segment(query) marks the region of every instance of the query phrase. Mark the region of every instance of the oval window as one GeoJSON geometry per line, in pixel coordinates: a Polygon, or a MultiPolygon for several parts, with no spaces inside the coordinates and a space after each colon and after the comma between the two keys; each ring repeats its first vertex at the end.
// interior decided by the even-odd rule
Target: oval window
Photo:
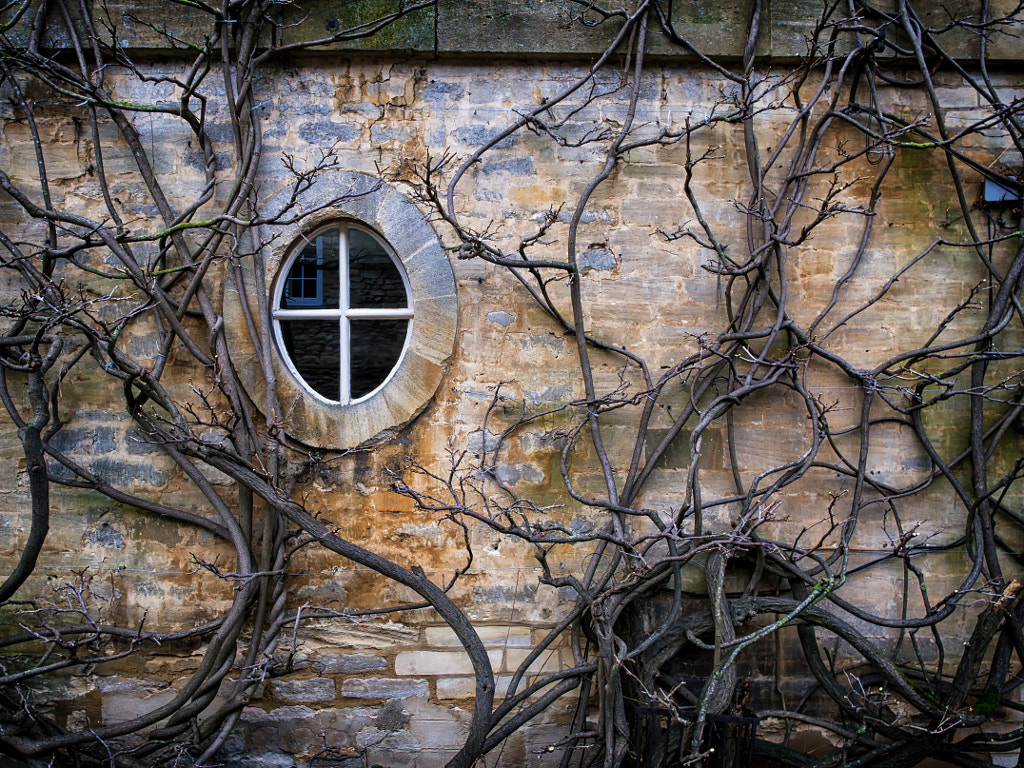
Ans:
{"type": "Polygon", "coordinates": [[[429,406],[451,364],[458,326],[458,300],[455,279],[447,253],[429,221],[410,200],[376,177],[339,170],[327,182],[314,184],[297,194],[288,186],[263,205],[269,218],[281,217],[284,223],[267,227],[260,259],[238,259],[236,279],[224,280],[224,319],[233,367],[253,403],[292,440],[316,448],[343,450],[391,438],[429,406]],[[265,307],[264,322],[253,324],[255,306],[265,307]],[[274,349],[268,361],[262,352],[265,341],[274,349]],[[270,340],[259,335],[267,323],[270,340]],[[276,391],[269,397],[267,386],[272,380],[276,391]]]}
{"type": "Polygon", "coordinates": [[[273,306],[274,329],[282,356],[292,374],[313,394],[330,403],[354,403],[373,395],[390,379],[402,360],[411,333],[413,310],[407,275],[389,245],[371,230],[354,223],[342,221],[326,225],[301,238],[281,268],[275,286],[273,306]]]}

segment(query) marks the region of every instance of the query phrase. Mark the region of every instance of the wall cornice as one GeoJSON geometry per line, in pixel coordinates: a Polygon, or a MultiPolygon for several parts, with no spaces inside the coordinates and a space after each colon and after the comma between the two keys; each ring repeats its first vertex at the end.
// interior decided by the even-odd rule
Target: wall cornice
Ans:
{"type": "MultiPolygon", "coordinates": [[[[494,56],[590,59],[601,53],[614,37],[622,11],[617,3],[604,3],[605,15],[593,9],[594,3],[577,0],[438,0],[436,5],[414,11],[368,37],[331,44],[330,50],[417,54],[430,57],[494,56]]],[[[184,44],[202,45],[210,27],[210,16],[201,9],[165,0],[86,0],[93,6],[94,18],[106,18],[126,50],[169,53],[175,48],[161,32],[165,31],[184,44]],[[97,13],[98,6],[105,6],[106,13],[97,13]]],[[[740,59],[751,15],[752,0],[660,0],[667,14],[670,9],[675,28],[703,53],[718,59],[740,59]]],[[[280,8],[279,42],[292,43],[321,39],[340,29],[350,29],[371,23],[412,3],[401,0],[302,0],[280,8]]],[[[764,61],[781,61],[799,58],[807,53],[806,41],[821,10],[821,0],[765,0],[758,53],[764,61]]],[[[1024,20],[1019,20],[990,35],[987,52],[990,63],[1021,61],[1020,35],[1024,32],[1024,20]]],[[[964,27],[953,26],[935,36],[950,55],[966,63],[980,58],[981,37],[964,27]]],[[[652,25],[649,55],[684,61],[693,57],[682,47],[671,42],[652,25]]],[[[951,16],[941,4],[920,3],[921,20],[935,30],[951,27],[951,16]]],[[[989,3],[992,16],[1011,13],[1016,4],[1011,0],[993,0],[989,3]]],[[[64,46],[60,30],[52,30],[45,41],[52,47],[64,46]]],[[[26,37],[28,20],[23,18],[8,35],[26,37]]],[[[963,8],[980,8],[981,1],[959,3],[963,8]]]]}

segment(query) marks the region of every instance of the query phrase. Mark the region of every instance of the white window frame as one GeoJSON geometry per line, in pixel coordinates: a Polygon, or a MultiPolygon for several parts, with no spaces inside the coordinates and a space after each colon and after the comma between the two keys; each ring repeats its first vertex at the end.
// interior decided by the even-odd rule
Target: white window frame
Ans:
{"type": "MultiPolygon", "coordinates": [[[[353,404],[368,400],[387,385],[401,366],[408,350],[414,322],[415,300],[405,268],[389,244],[370,228],[349,220],[336,220],[323,225],[312,231],[299,242],[279,270],[273,293],[272,313],[274,334],[280,356],[290,372],[310,395],[327,404],[353,404]],[[339,322],[340,341],[339,368],[339,401],[330,400],[311,388],[297,369],[287,351],[280,320],[335,319],[339,322]],[[357,230],[373,238],[389,257],[400,275],[406,295],[406,308],[354,308],[349,306],[349,234],[350,230],[357,230]],[[306,246],[321,234],[331,230],[338,230],[339,308],[304,308],[282,309],[281,303],[288,281],[288,274],[306,246]],[[369,392],[355,399],[351,398],[351,321],[357,319],[408,320],[403,347],[395,364],[385,379],[369,392]]],[[[317,244],[317,263],[323,264],[322,239],[317,244]]],[[[318,292],[322,299],[322,276],[318,276],[318,292]]]]}
{"type": "MultiPolygon", "coordinates": [[[[321,270],[317,270],[316,281],[316,291],[314,297],[295,297],[288,292],[293,280],[286,275],[282,289],[283,295],[287,296],[289,302],[297,306],[318,306],[322,303],[323,295],[323,278],[321,270]]],[[[318,236],[316,240],[316,260],[312,264],[317,267],[323,266],[323,241],[318,236]]],[[[300,246],[289,263],[288,272],[290,272],[293,265],[300,259],[305,248],[300,246]]],[[[304,276],[300,279],[304,285],[309,278],[304,276]]],[[[305,244],[309,244],[308,237],[305,244]]],[[[321,228],[320,232],[325,231],[321,228]]]]}

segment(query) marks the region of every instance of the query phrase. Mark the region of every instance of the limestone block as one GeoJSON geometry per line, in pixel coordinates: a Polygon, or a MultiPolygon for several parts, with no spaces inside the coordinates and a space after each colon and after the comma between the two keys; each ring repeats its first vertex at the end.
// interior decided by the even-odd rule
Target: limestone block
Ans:
{"type": "MultiPolygon", "coordinates": [[[[561,661],[559,649],[544,651],[528,668],[528,673],[533,675],[557,672],[565,666],[561,661]]],[[[531,651],[527,649],[506,649],[505,670],[509,672],[515,672],[528,657],[531,651]]]]}
{"type": "Polygon", "coordinates": [[[323,674],[345,674],[386,669],[388,664],[382,656],[363,654],[329,654],[317,656],[312,662],[320,669],[323,674]]]}
{"type": "MultiPolygon", "coordinates": [[[[437,696],[438,700],[471,698],[475,696],[476,686],[476,679],[472,677],[451,677],[447,678],[439,678],[437,682],[437,696]]],[[[495,700],[504,698],[513,676],[505,675],[495,677],[495,700]]]]}
{"type": "MultiPolygon", "coordinates": [[[[486,646],[529,646],[531,642],[531,631],[528,626],[518,625],[508,626],[483,626],[475,627],[476,632],[486,646]]],[[[449,627],[428,627],[425,631],[425,639],[428,646],[462,646],[456,635],[449,627]]]]}
{"type": "Polygon", "coordinates": [[[102,716],[105,724],[117,723],[135,718],[146,712],[154,710],[172,701],[177,694],[166,682],[129,678],[97,678],[97,687],[102,694],[102,716]]]}
{"type": "Polygon", "coordinates": [[[349,698],[368,699],[398,699],[415,696],[424,697],[429,696],[429,685],[427,681],[422,679],[365,678],[347,678],[342,685],[342,695],[349,698]]]}
{"type": "Polygon", "coordinates": [[[308,629],[306,635],[309,640],[319,645],[347,648],[382,650],[392,646],[405,646],[419,641],[419,630],[396,622],[385,622],[361,624],[331,624],[326,622],[319,626],[313,626],[308,629]]]}
{"type": "Polygon", "coordinates": [[[330,678],[317,677],[313,678],[295,680],[279,679],[271,682],[271,689],[274,695],[278,700],[291,703],[305,703],[329,701],[335,698],[335,681],[330,678]]]}
{"type": "MultiPolygon", "coordinates": [[[[436,651],[408,651],[397,654],[395,661],[395,670],[398,675],[434,675],[468,673],[473,673],[473,666],[467,654],[458,652],[436,651]]],[[[487,653],[493,668],[500,666],[502,655],[501,650],[492,650],[487,653]]]]}
{"type": "Polygon", "coordinates": [[[390,752],[394,750],[417,750],[421,747],[419,741],[407,731],[403,730],[387,731],[374,727],[368,727],[358,733],[356,739],[356,745],[361,748],[371,747],[390,752]]]}

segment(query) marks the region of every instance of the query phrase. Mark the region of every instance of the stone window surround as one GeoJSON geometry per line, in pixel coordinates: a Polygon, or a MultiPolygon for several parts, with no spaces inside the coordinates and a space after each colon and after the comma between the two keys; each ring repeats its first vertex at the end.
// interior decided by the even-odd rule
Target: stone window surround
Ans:
{"type": "MultiPolygon", "coordinates": [[[[271,340],[283,428],[290,437],[312,447],[341,450],[386,440],[423,410],[437,391],[450,362],[457,330],[458,305],[453,271],[438,236],[420,210],[395,189],[369,175],[352,172],[337,172],[324,176],[298,197],[297,208],[288,218],[301,220],[287,225],[261,228],[260,239],[272,242],[260,285],[251,259],[240,259],[243,286],[255,317],[258,313],[254,298],[259,290],[267,297],[266,308],[270,313],[275,280],[298,238],[336,220],[350,220],[378,233],[392,248],[405,270],[415,315],[406,349],[398,368],[378,391],[360,401],[334,404],[313,396],[289,369],[271,340]]],[[[225,332],[237,376],[257,407],[265,410],[266,385],[241,307],[236,282],[229,276],[224,285],[225,332]]],[[[262,211],[267,217],[282,210],[292,196],[288,188],[272,198],[262,211]]],[[[272,329],[271,319],[267,316],[263,327],[272,329]]]]}

